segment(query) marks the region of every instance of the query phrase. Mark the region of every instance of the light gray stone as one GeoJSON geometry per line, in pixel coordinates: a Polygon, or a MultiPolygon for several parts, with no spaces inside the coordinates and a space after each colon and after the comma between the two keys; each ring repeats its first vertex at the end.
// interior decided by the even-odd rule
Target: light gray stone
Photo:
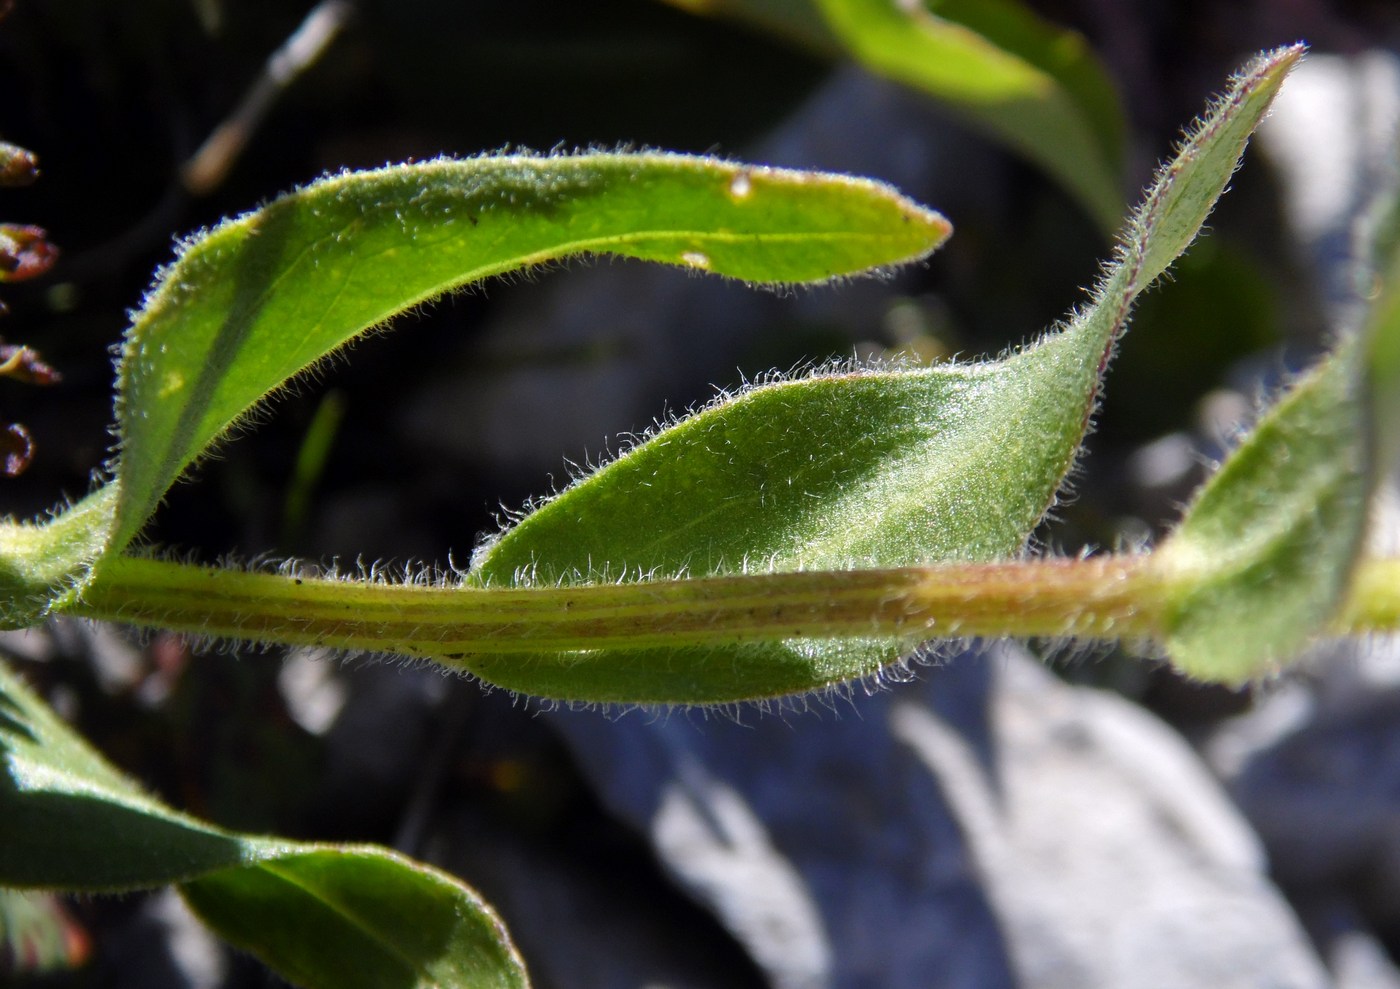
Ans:
{"type": "Polygon", "coordinates": [[[919,681],[781,716],[742,709],[733,720],[691,712],[604,720],[595,712],[559,712],[549,715],[610,810],[647,836],[675,880],[717,916],[776,986],[851,987],[1020,986],[1051,989],[1271,986],[1310,989],[1331,984],[1297,920],[1266,876],[1259,843],[1188,746],[1170,729],[1120,697],[1059,682],[1015,646],[922,671],[919,681]]]}

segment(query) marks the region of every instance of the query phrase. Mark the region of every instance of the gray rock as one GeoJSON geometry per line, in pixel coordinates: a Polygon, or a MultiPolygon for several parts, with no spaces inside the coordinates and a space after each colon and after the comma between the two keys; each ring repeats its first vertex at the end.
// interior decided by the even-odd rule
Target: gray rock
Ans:
{"type": "Polygon", "coordinates": [[[1265,877],[1259,844],[1184,742],[1158,721],[1114,695],[1063,685],[1019,650],[1009,646],[924,671],[916,683],[833,702],[830,708],[773,716],[742,709],[733,719],[684,712],[654,718],[637,712],[609,722],[593,711],[550,714],[609,809],[647,836],[678,882],[718,917],[778,987],[916,987],[1023,985],[1028,987],[1325,986],[1328,977],[1287,905],[1265,877]]]}

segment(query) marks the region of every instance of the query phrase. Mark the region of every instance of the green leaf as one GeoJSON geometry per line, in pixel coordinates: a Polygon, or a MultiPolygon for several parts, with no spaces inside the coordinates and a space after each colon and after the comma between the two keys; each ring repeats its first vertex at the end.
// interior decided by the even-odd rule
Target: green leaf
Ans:
{"type": "Polygon", "coordinates": [[[1374,272],[1375,282],[1367,326],[1365,330],[1367,377],[1366,386],[1369,405],[1368,427],[1372,440],[1374,462],[1373,473],[1378,481],[1395,469],[1400,459],[1400,176],[1392,176],[1393,187],[1377,208],[1374,229],[1374,272]]]}
{"type": "Polygon", "coordinates": [[[181,893],[199,917],[229,942],[250,951],[289,980],[308,989],[354,989],[462,987],[473,989],[519,989],[528,985],[524,967],[500,921],[478,896],[452,877],[379,847],[334,845],[285,855],[251,866],[217,872],[183,885],[181,893]]]}
{"type": "MultiPolygon", "coordinates": [[[[1017,555],[1050,505],[1079,448],[1096,399],[1100,375],[1136,298],[1194,238],[1287,71],[1302,53],[1294,47],[1264,56],[1239,76],[1166,168],[1129,226],[1122,249],[1091,304],[1060,332],[1004,360],[980,365],[899,371],[851,371],[763,385],[720,402],[639,445],[538,508],[480,552],[470,578],[477,586],[530,586],[729,574],[995,560],[1017,555]]],[[[910,643],[890,638],[852,641],[797,640],[685,649],[595,649],[521,656],[447,656],[489,681],[533,694],[593,701],[700,703],[782,695],[867,675],[899,657],[910,643]]]]}
{"type": "Polygon", "coordinates": [[[0,667],[0,886],[113,892],[180,882],[189,901],[211,925],[300,985],[346,987],[525,986],[528,979],[502,924],[473,890],[451,877],[389,851],[366,846],[314,845],[228,832],[167,808],[104,761],[5,667],[0,667]]]}
{"type": "Polygon", "coordinates": [[[126,336],[119,371],[118,429],[121,449],[113,482],[55,521],[44,525],[0,524],[0,619],[8,628],[33,624],[65,593],[83,583],[91,566],[126,549],[174,481],[269,393],[366,330],[427,299],[501,273],[578,255],[607,254],[645,259],[767,284],[818,282],[915,260],[934,250],[950,232],[946,220],[875,182],[834,175],[752,167],[710,159],[661,154],[585,154],[551,157],[511,155],[400,166],[327,178],[188,241],[149,294],[126,336]]]}
{"type": "Polygon", "coordinates": [[[1167,650],[1175,665],[1197,678],[1237,683],[1270,671],[1273,664],[1292,655],[1327,625],[1342,601],[1362,539],[1370,488],[1366,441],[1362,351],[1355,340],[1325,361],[1276,404],[1196,497],[1181,525],[1153,556],[1151,566],[1163,584],[1167,650]]]}
{"type": "Polygon", "coordinates": [[[1342,342],[1271,409],[1198,494],[1180,526],[1151,560],[1164,598],[1169,656],[1184,672],[1202,679],[1238,683],[1269,673],[1315,637],[1330,632],[1347,599],[1364,545],[1372,494],[1400,454],[1400,236],[1400,198],[1393,189],[1375,216],[1373,262],[1375,289],[1365,326],[1342,342]]]}
{"type": "Polygon", "coordinates": [[[0,778],[0,885],[94,891],[115,891],[156,886],[243,862],[258,851],[249,851],[238,837],[167,808],[109,765],[4,667],[0,665],[0,755],[5,763],[0,778]]]}
{"type": "Polygon", "coordinates": [[[1026,6],[1013,0],[789,0],[666,0],[692,12],[735,17],[790,38],[827,57],[847,52],[871,70],[934,97],[971,124],[1046,170],[1080,201],[1106,234],[1116,228],[1124,206],[1120,193],[1125,122],[1113,81],[1080,34],[1046,22],[1026,6]]]}
{"type": "Polygon", "coordinates": [[[107,484],[75,505],[43,523],[28,523],[0,520],[0,628],[25,628],[39,623],[57,601],[80,583],[91,564],[100,556],[107,541],[116,504],[117,488],[107,484]]]}
{"type": "Polygon", "coordinates": [[[191,241],[152,291],[128,334],[120,369],[120,500],[113,546],[123,547],[145,522],[170,484],[241,416],[273,390],[355,336],[418,303],[482,279],[565,257],[606,252],[771,284],[823,281],[924,256],[948,236],[947,222],[876,183],[844,177],[748,167],[709,159],[667,155],[590,154],[547,158],[507,156],[407,165],[325,179],[191,241]]]}
{"type": "MultiPolygon", "coordinates": [[[[838,569],[1007,558],[1017,553],[1046,509],[1078,446],[1098,363],[1050,343],[998,364],[900,372],[855,372],[770,384],[720,402],[634,449],[536,510],[481,554],[471,577],[482,586],[519,586],[814,569],[838,569]]],[[[488,681],[543,696],[612,701],[710,702],[800,692],[867,674],[895,659],[911,643],[794,641],[679,650],[601,650],[536,657],[479,656],[466,661],[471,670],[488,681]]]]}

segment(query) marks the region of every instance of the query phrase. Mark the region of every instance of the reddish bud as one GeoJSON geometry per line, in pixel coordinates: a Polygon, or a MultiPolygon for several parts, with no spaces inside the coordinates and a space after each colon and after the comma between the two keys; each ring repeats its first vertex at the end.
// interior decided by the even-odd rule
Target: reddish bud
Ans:
{"type": "Polygon", "coordinates": [[[38,178],[38,158],[32,152],[0,140],[0,186],[17,186],[28,185],[38,178]]]}
{"type": "Polygon", "coordinates": [[[0,344],[0,376],[9,377],[27,384],[44,385],[54,384],[61,380],[61,375],[42,360],[37,352],[25,346],[0,344]]]}
{"type": "Polygon", "coordinates": [[[18,423],[11,423],[0,431],[0,455],[3,459],[3,475],[10,477],[16,477],[23,473],[33,459],[34,445],[32,438],[26,429],[18,423]]]}
{"type": "Polygon", "coordinates": [[[21,281],[41,275],[50,269],[58,257],[58,249],[46,240],[46,232],[40,227],[8,224],[0,224],[0,281],[21,281]]]}

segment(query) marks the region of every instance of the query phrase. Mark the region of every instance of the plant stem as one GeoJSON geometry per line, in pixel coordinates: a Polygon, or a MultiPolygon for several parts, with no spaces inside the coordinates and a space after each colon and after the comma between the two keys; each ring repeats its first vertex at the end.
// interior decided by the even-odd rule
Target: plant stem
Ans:
{"type": "MultiPolygon", "coordinates": [[[[1152,639],[1163,633],[1165,596],[1142,556],[1106,556],[1081,560],[1043,560],[888,569],[761,574],[556,587],[488,589],[288,576],[129,558],[110,563],[79,599],[63,608],[70,614],[230,639],[444,657],[623,647],[676,646],[801,638],[897,636],[915,641],[939,637],[1010,636],[1067,636],[1100,639],[1152,639]]],[[[1350,633],[1400,630],[1400,560],[1371,560],[1363,564],[1336,631],[1350,633]]]]}

